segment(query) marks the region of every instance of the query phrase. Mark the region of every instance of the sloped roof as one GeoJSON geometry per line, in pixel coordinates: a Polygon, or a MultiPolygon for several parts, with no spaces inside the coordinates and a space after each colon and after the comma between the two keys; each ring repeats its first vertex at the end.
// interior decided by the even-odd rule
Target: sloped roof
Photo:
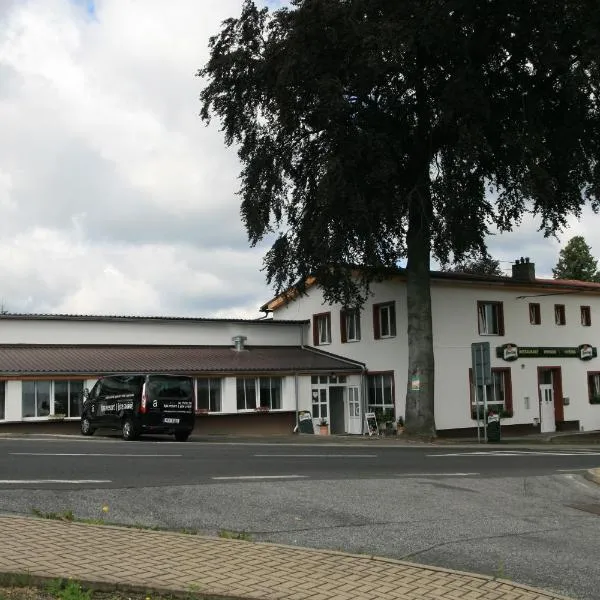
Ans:
{"type": "MultiPolygon", "coordinates": [[[[582,292],[600,295],[600,283],[587,282],[576,280],[537,278],[532,281],[522,280],[509,276],[497,276],[439,271],[432,271],[430,275],[433,283],[445,281],[460,284],[476,284],[497,287],[507,287],[534,290],[545,290],[561,292],[582,292]]],[[[298,297],[299,292],[293,287],[273,298],[261,306],[260,310],[264,312],[272,311],[285,305],[298,297]]],[[[402,280],[406,278],[406,270],[400,268],[396,270],[388,270],[388,279],[396,278],[402,280]]],[[[306,290],[318,284],[316,278],[312,277],[305,284],[306,290]]]]}
{"type": "Polygon", "coordinates": [[[243,351],[236,351],[232,346],[145,346],[71,345],[39,345],[13,344],[0,346],[0,376],[37,375],[98,375],[116,373],[236,373],[269,372],[356,372],[361,370],[362,364],[333,354],[298,346],[247,346],[243,351]]]}
{"type": "Polygon", "coordinates": [[[193,317],[159,316],[138,316],[116,315],[88,315],[66,314],[24,313],[0,313],[0,320],[67,321],[134,322],[170,322],[203,323],[213,322],[218,323],[228,323],[257,324],[265,323],[280,324],[303,324],[309,322],[306,320],[279,320],[265,319],[264,317],[253,319],[231,318],[193,317]]]}

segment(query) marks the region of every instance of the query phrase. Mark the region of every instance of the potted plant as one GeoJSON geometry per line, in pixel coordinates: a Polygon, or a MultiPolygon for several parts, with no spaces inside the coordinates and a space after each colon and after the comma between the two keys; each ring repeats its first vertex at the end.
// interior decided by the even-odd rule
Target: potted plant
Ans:
{"type": "Polygon", "coordinates": [[[320,435],[328,435],[329,431],[328,427],[328,423],[326,419],[322,418],[321,418],[319,422],[319,431],[320,435]]]}
{"type": "Polygon", "coordinates": [[[402,416],[399,416],[397,420],[397,434],[401,434],[404,433],[404,420],[402,416]]]}

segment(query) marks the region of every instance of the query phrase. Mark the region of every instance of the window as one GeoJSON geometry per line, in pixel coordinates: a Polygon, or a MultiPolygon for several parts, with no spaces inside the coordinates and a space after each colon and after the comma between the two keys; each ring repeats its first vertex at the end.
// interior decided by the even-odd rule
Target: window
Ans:
{"type": "MultiPolygon", "coordinates": [[[[488,410],[492,410],[499,414],[503,413],[507,416],[512,416],[513,411],[511,373],[510,368],[492,368],[492,384],[487,386],[487,400],[488,410]]],[[[483,390],[483,386],[477,386],[476,401],[473,395],[473,378],[472,369],[469,370],[470,384],[470,388],[471,418],[477,419],[477,409],[479,406],[479,414],[481,420],[483,417],[484,395],[483,390]]]]}
{"type": "Polygon", "coordinates": [[[81,416],[81,407],[83,395],[83,381],[79,380],[70,381],[66,380],[54,381],[54,407],[53,414],[57,415],[61,414],[67,417],[77,417],[81,416]]]}
{"type": "Polygon", "coordinates": [[[588,372],[588,388],[589,400],[590,404],[600,404],[600,372],[588,372]]]}
{"type": "Polygon", "coordinates": [[[393,416],[395,403],[394,402],[394,382],[393,373],[383,373],[379,374],[370,374],[367,376],[368,384],[368,412],[391,412],[393,416]]]}
{"type": "Polygon", "coordinates": [[[566,324],[566,320],[565,305],[559,304],[554,305],[555,313],[555,321],[556,325],[563,326],[566,324]]]}
{"type": "Polygon", "coordinates": [[[196,410],[204,412],[221,412],[221,378],[200,378],[196,380],[197,385],[196,410]]]}
{"type": "Polygon", "coordinates": [[[313,344],[316,346],[330,344],[331,342],[331,314],[329,313],[324,313],[313,315],[313,344]]]}
{"type": "Polygon", "coordinates": [[[22,417],[47,417],[50,413],[50,381],[22,381],[22,417]]]}
{"type": "Polygon", "coordinates": [[[5,415],[5,392],[6,382],[4,381],[0,381],[0,420],[5,420],[6,416],[5,415]]]}
{"type": "Polygon", "coordinates": [[[360,313],[358,309],[347,309],[340,312],[341,339],[342,343],[358,341],[361,339],[360,317],[360,313]]]}
{"type": "Polygon", "coordinates": [[[591,307],[589,306],[582,306],[580,307],[581,313],[581,322],[582,326],[586,326],[587,327],[591,326],[591,307]]]}
{"type": "Polygon", "coordinates": [[[322,376],[312,375],[311,378],[311,383],[314,385],[324,385],[331,384],[335,385],[340,384],[345,384],[347,381],[347,377],[344,375],[340,375],[322,376]]]}
{"type": "Polygon", "coordinates": [[[535,325],[541,325],[541,309],[539,303],[529,303],[529,314],[530,324],[535,325]]]}
{"type": "Polygon", "coordinates": [[[46,417],[52,415],[63,415],[67,417],[80,417],[83,394],[83,380],[57,380],[55,381],[22,381],[22,417],[46,417]]]}
{"type": "Polygon", "coordinates": [[[281,409],[282,403],[282,377],[262,377],[260,378],[238,378],[236,383],[237,389],[237,408],[239,411],[246,410],[266,409],[273,410],[281,409]]]}
{"type": "Polygon", "coordinates": [[[278,377],[261,377],[259,380],[260,407],[269,409],[270,410],[276,410],[281,409],[281,399],[282,379],[278,377]]]}
{"type": "Polygon", "coordinates": [[[477,306],[479,335],[495,335],[504,336],[504,323],[503,306],[502,302],[490,302],[478,301],[477,306]]]}
{"type": "Polygon", "coordinates": [[[373,305],[373,313],[374,335],[375,339],[387,338],[396,336],[396,325],[395,302],[390,302],[386,303],[373,305]]]}
{"type": "Polygon", "coordinates": [[[314,419],[327,419],[328,415],[327,404],[327,395],[328,391],[325,387],[320,389],[312,389],[312,415],[314,419]]]}

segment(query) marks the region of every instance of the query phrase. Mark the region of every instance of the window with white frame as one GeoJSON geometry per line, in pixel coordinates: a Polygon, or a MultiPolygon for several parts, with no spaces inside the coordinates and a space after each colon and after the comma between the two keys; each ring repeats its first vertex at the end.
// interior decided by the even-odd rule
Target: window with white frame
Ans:
{"type": "Polygon", "coordinates": [[[0,381],[0,420],[5,420],[6,416],[5,407],[5,394],[6,382],[4,381],[0,381]]]}
{"type": "Polygon", "coordinates": [[[328,419],[328,404],[327,400],[328,392],[327,388],[312,388],[312,415],[314,419],[328,419]]]}
{"type": "Polygon", "coordinates": [[[348,390],[349,416],[350,417],[360,417],[360,402],[359,387],[349,387],[348,390]]]}
{"type": "Polygon", "coordinates": [[[200,412],[222,412],[221,401],[222,395],[221,397],[222,382],[221,378],[198,378],[196,381],[196,410],[200,412]]]}
{"type": "Polygon", "coordinates": [[[374,335],[375,339],[388,338],[396,336],[396,323],[395,302],[387,302],[385,303],[377,304],[373,305],[374,335]]]}
{"type": "MultiPolygon", "coordinates": [[[[512,416],[512,390],[510,372],[510,368],[492,368],[492,383],[486,386],[487,402],[488,411],[491,410],[497,414],[503,414],[512,416]]],[[[473,419],[477,418],[477,409],[479,406],[479,417],[483,420],[484,396],[483,386],[477,386],[476,396],[473,393],[473,386],[471,386],[471,415],[473,419]]],[[[472,370],[470,370],[470,376],[472,381],[472,370]]]]}
{"type": "Polygon", "coordinates": [[[368,388],[368,412],[394,412],[394,380],[393,373],[380,373],[378,374],[370,374],[367,376],[368,388]]]}
{"type": "Polygon", "coordinates": [[[58,415],[64,415],[67,417],[77,417],[81,416],[81,409],[83,394],[83,381],[79,380],[58,380],[53,382],[53,414],[58,415]]]}
{"type": "Polygon", "coordinates": [[[68,417],[79,417],[81,413],[81,408],[83,396],[83,381],[79,380],[36,380],[36,381],[22,381],[22,418],[39,417],[47,417],[53,415],[68,417]]]}
{"type": "Polygon", "coordinates": [[[361,337],[360,312],[358,309],[346,309],[341,312],[341,339],[342,343],[360,341],[361,337]]]}
{"type": "Polygon", "coordinates": [[[237,407],[238,411],[259,409],[277,410],[281,409],[282,403],[282,377],[261,377],[259,378],[237,378],[236,384],[237,392],[237,407]]]}
{"type": "Polygon", "coordinates": [[[322,345],[326,345],[331,343],[331,312],[313,315],[313,342],[315,346],[322,345]]]}
{"type": "Polygon", "coordinates": [[[479,335],[504,335],[504,325],[503,306],[502,302],[497,302],[479,301],[477,304],[479,335]]]}
{"type": "Polygon", "coordinates": [[[259,380],[259,404],[261,408],[266,408],[270,410],[279,410],[282,406],[282,377],[261,377],[259,380]]]}

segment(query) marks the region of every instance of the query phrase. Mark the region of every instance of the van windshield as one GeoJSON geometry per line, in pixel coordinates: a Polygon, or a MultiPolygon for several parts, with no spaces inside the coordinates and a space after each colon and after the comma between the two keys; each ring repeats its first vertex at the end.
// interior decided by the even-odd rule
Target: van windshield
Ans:
{"type": "Polygon", "coordinates": [[[149,393],[152,398],[167,398],[171,399],[176,398],[187,399],[193,397],[193,387],[191,378],[187,377],[182,377],[150,376],[148,380],[148,389],[149,393]]]}

